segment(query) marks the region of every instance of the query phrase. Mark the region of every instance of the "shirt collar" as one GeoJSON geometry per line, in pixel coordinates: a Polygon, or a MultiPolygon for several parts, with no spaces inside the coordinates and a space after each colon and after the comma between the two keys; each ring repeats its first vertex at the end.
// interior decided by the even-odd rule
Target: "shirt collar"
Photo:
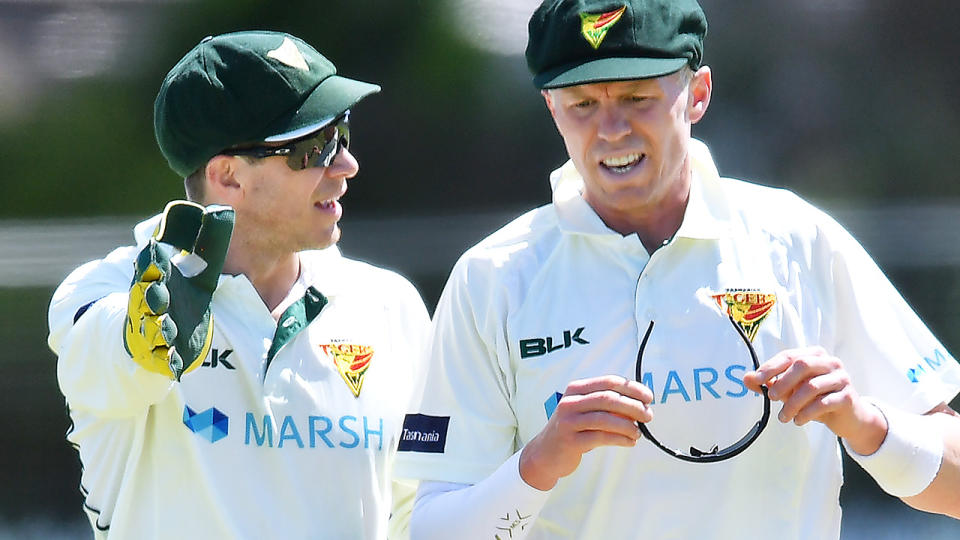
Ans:
{"type": "MultiPolygon", "coordinates": [[[[728,215],[719,186],[720,177],[708,148],[699,140],[691,139],[689,150],[692,174],[690,195],[684,217],[676,236],[699,239],[714,239],[722,237],[729,230],[728,215]]],[[[591,235],[621,235],[607,226],[583,197],[584,182],[571,159],[549,176],[553,194],[553,201],[558,217],[560,229],[564,232],[591,235]]]]}

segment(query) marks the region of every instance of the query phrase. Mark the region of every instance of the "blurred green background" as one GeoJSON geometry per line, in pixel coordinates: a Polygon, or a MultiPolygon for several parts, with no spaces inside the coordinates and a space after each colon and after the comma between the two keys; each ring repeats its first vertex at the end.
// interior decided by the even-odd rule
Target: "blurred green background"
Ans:
{"type": "MultiPolygon", "coordinates": [[[[2,343],[0,394],[10,410],[0,421],[0,538],[90,537],[80,509],[79,462],[62,437],[69,423],[56,384],[54,355],[46,348],[46,307],[53,289],[70,269],[129,240],[129,226],[182,194],[182,183],[166,166],[152,138],[152,104],[161,79],[169,68],[205,35],[256,27],[287,31],[306,39],[336,63],[343,75],[380,83],[385,90],[354,109],[352,146],[362,166],[345,199],[342,249],[348,254],[390,266],[414,280],[432,310],[451,265],[462,251],[517,213],[549,201],[548,173],[565,160],[564,148],[529,77],[522,56],[527,20],[537,2],[529,0],[370,0],[261,2],[248,0],[0,0],[0,322],[2,343]]],[[[693,132],[710,145],[722,173],[796,191],[831,212],[860,239],[932,329],[955,355],[960,349],[960,189],[957,176],[960,135],[958,4],[952,1],[838,0],[701,0],[710,22],[704,61],[713,68],[715,92],[708,116],[693,132]]],[[[960,538],[960,522],[912,511],[878,491],[856,467],[849,467],[844,494],[844,538],[960,538]]]]}

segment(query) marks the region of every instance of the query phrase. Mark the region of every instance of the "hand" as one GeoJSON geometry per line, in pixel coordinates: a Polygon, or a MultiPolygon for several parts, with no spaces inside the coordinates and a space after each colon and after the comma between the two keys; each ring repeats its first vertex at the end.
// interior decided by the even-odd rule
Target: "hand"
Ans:
{"type": "Polygon", "coordinates": [[[614,446],[633,447],[641,435],[635,422],[649,422],[652,418],[652,411],[647,407],[653,400],[653,393],[643,385],[620,376],[602,376],[571,382],[567,387],[553,414],[539,434],[524,447],[520,457],[520,475],[527,484],[542,491],[551,490],[559,479],[574,472],[579,465],[583,454],[599,446],[614,446]]]}
{"type": "Polygon", "coordinates": [[[846,439],[852,448],[859,453],[867,455],[877,451],[886,434],[886,422],[879,410],[861,398],[852,384],[849,376],[840,360],[830,355],[821,347],[784,350],[760,365],[759,369],[745,374],[743,380],[745,385],[754,392],[761,392],[761,386],[766,386],[770,400],[783,402],[783,406],[777,418],[783,423],[792,422],[800,427],[813,420],[822,423],[837,435],[846,439]]]}
{"type": "Polygon", "coordinates": [[[134,262],[134,276],[129,295],[127,316],[123,336],[125,348],[135,362],[149,371],[165,375],[179,381],[183,374],[197,368],[209,351],[213,333],[213,318],[209,308],[225,259],[234,223],[234,211],[227,206],[210,206],[205,208],[195,203],[184,201],[172,201],[166,207],[157,230],[134,262]],[[176,263],[171,265],[170,249],[160,246],[161,242],[182,250],[176,263]]]}

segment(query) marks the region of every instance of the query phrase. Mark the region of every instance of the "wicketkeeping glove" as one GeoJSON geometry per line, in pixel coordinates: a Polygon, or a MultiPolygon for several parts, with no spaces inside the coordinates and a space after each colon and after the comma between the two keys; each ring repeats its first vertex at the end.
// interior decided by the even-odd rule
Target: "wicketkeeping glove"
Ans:
{"type": "Polygon", "coordinates": [[[205,207],[188,201],[172,201],[166,206],[158,228],[136,259],[123,338],[126,350],[139,365],[151,372],[162,374],[179,381],[182,375],[200,366],[211,346],[213,331],[213,317],[210,311],[210,303],[224,263],[234,224],[234,212],[230,207],[217,205],[205,207]],[[172,245],[180,254],[172,255],[176,251],[160,243],[172,245]]]}

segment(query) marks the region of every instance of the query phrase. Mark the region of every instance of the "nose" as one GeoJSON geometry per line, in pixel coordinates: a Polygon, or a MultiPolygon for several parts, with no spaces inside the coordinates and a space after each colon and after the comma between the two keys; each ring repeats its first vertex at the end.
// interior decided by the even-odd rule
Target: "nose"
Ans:
{"type": "Polygon", "coordinates": [[[347,148],[341,146],[332,162],[326,169],[326,174],[331,177],[340,178],[352,178],[359,172],[359,164],[355,157],[347,148]]]}
{"type": "Polygon", "coordinates": [[[608,141],[615,141],[626,136],[630,133],[630,125],[625,116],[614,106],[602,107],[598,119],[598,136],[602,139],[608,141]]]}

